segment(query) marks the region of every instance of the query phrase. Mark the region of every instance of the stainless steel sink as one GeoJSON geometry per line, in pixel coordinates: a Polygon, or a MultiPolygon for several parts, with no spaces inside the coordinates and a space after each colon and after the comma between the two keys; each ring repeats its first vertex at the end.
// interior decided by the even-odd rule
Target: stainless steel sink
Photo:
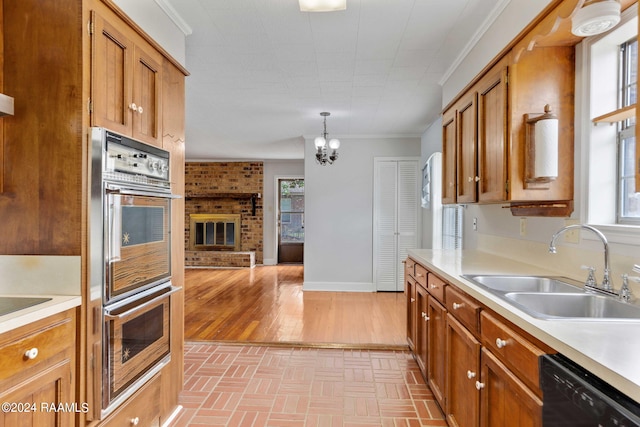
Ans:
{"type": "Polygon", "coordinates": [[[511,292],[504,295],[506,299],[511,301],[520,308],[534,317],[545,319],[563,319],[574,320],[578,319],[585,320],[589,319],[598,320],[629,320],[640,321],[640,306],[622,302],[610,297],[592,294],[544,293],[511,292]]]}
{"type": "Polygon", "coordinates": [[[552,293],[581,293],[584,291],[579,287],[569,283],[570,279],[538,276],[496,275],[464,275],[465,278],[472,281],[477,284],[490,290],[502,293],[513,292],[529,292],[552,293]]]}

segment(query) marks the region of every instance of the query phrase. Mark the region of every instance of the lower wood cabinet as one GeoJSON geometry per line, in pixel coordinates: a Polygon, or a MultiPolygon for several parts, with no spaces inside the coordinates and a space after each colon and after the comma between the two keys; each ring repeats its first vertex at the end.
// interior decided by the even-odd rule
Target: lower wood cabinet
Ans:
{"type": "Polygon", "coordinates": [[[129,399],[127,403],[115,411],[100,427],[136,426],[159,427],[160,425],[161,377],[159,373],[149,381],[129,399]]]}
{"type": "Polygon", "coordinates": [[[508,426],[529,427],[542,427],[542,401],[521,381],[487,349],[483,347],[481,358],[481,380],[479,384],[481,388],[480,394],[481,398],[480,427],[508,426]]]}
{"type": "Polygon", "coordinates": [[[447,421],[451,427],[456,426],[465,427],[478,425],[480,409],[480,390],[481,386],[480,377],[480,342],[459,322],[449,313],[447,317],[447,330],[446,334],[448,359],[447,378],[447,406],[445,411],[447,421]]]}
{"type": "Polygon", "coordinates": [[[417,313],[416,320],[415,343],[414,353],[416,356],[416,360],[422,372],[426,377],[428,355],[429,351],[428,340],[428,300],[429,296],[425,288],[418,284],[416,287],[416,309],[417,313]]]}
{"type": "Polygon", "coordinates": [[[540,427],[542,423],[542,393],[539,387],[539,357],[554,351],[529,335],[453,285],[442,280],[411,259],[412,271],[426,271],[428,281],[423,285],[412,274],[407,274],[405,291],[407,295],[407,329],[408,341],[417,363],[451,427],[540,427]]]}
{"type": "Polygon", "coordinates": [[[428,341],[429,351],[427,363],[427,378],[428,384],[436,400],[442,409],[446,411],[446,370],[447,362],[446,339],[446,308],[431,296],[428,301],[428,341]]]}
{"type": "Polygon", "coordinates": [[[76,333],[75,318],[75,310],[71,309],[13,330],[0,335],[0,400],[3,404],[3,410],[0,414],[0,426],[66,427],[74,425],[74,420],[77,414],[88,409],[76,401],[75,386],[75,339],[76,333]]]}

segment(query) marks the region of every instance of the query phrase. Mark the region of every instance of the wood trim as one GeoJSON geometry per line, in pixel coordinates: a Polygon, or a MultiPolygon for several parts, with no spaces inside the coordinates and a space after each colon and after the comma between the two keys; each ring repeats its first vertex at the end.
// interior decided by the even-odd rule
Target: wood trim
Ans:
{"type": "Polygon", "coordinates": [[[593,124],[603,123],[607,123],[611,124],[631,118],[636,115],[636,103],[610,112],[592,119],[593,124]]]}

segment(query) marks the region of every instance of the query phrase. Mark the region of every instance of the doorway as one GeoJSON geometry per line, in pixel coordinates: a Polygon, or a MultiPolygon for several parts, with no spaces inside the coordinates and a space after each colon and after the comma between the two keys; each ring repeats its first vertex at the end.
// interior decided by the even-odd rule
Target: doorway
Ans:
{"type": "Polygon", "coordinates": [[[304,253],[304,208],[305,204],[304,189],[304,179],[295,179],[287,178],[285,179],[278,179],[278,228],[277,232],[278,238],[278,264],[302,264],[304,253]]]}

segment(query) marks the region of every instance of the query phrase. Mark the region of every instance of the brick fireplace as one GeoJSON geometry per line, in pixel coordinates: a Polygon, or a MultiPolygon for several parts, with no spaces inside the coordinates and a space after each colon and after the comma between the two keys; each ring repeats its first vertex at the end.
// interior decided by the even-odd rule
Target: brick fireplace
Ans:
{"type": "Polygon", "coordinates": [[[263,214],[261,194],[263,190],[263,162],[186,162],[185,170],[185,265],[193,267],[252,267],[263,262],[263,214]]]}

